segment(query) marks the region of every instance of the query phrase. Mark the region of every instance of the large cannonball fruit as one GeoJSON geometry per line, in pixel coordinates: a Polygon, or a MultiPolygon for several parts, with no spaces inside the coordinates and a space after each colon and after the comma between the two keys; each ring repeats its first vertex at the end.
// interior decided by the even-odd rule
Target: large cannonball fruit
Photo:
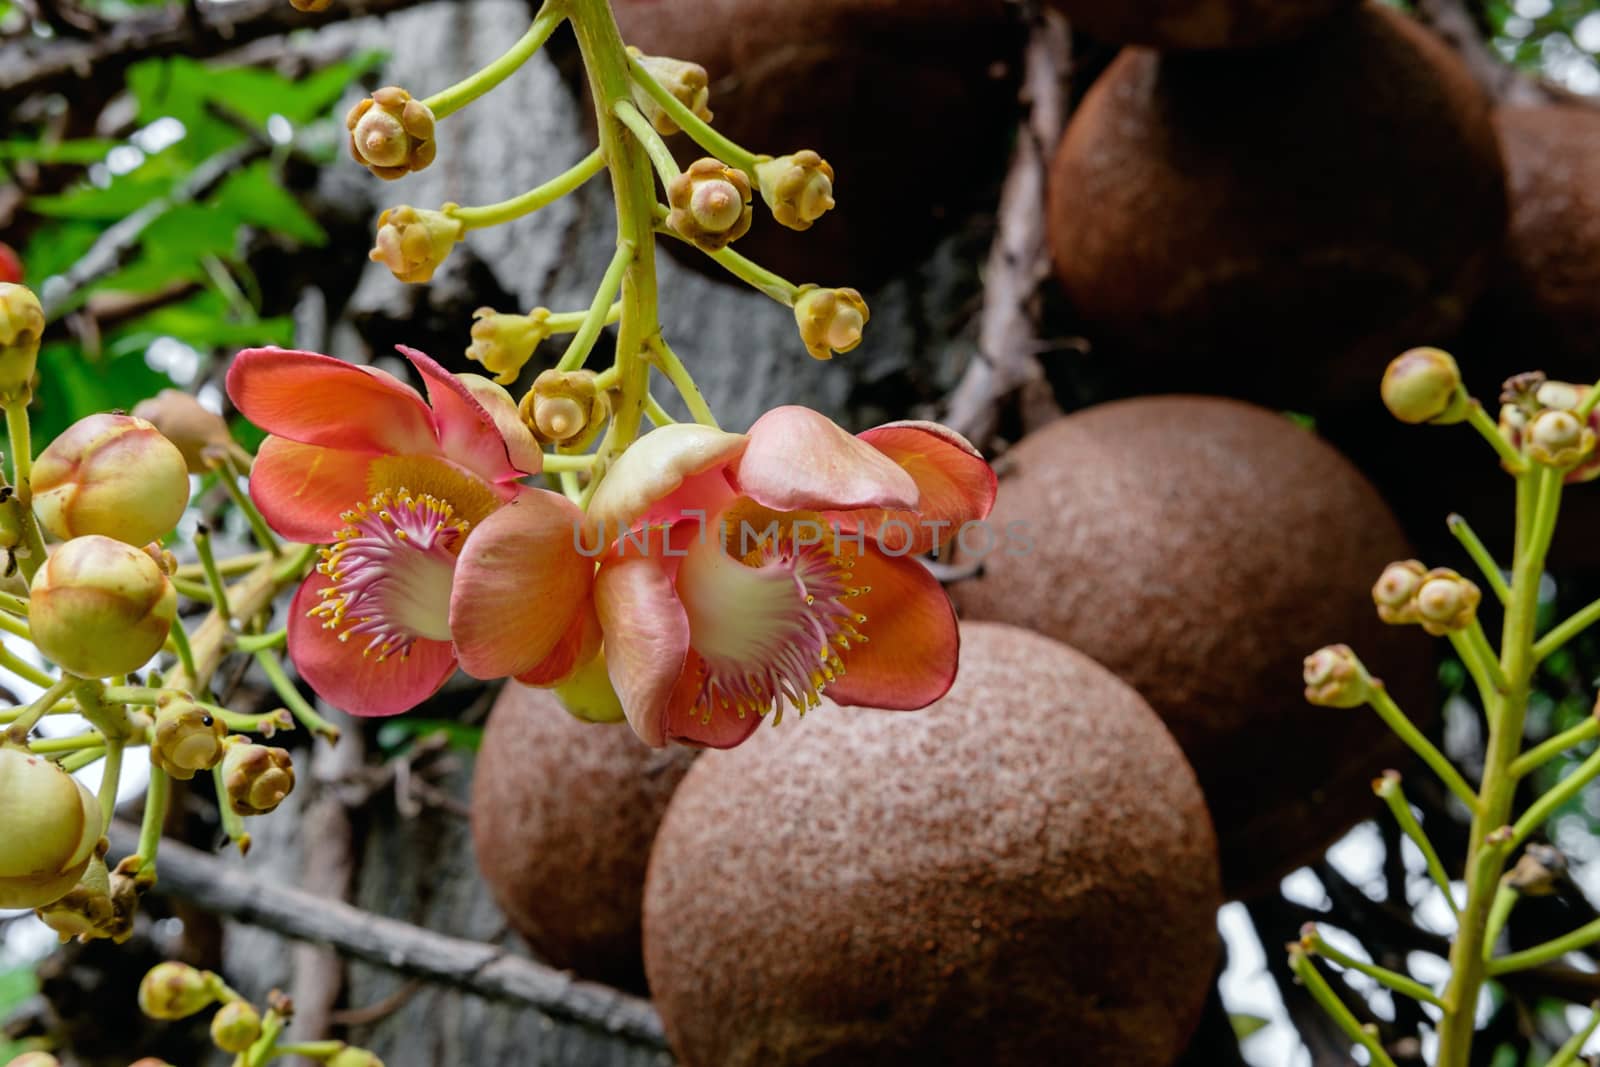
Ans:
{"type": "MultiPolygon", "coordinates": [[[[913,264],[1004,172],[1016,106],[1015,87],[1022,28],[1004,0],[703,0],[694,4],[641,0],[615,0],[615,11],[624,39],[646,52],[698,62],[709,71],[714,125],[750,151],[778,155],[809,147],[833,165],[838,206],[803,234],[784,228],[773,219],[758,194],[753,228],[732,247],[795,282],[868,287],[913,264]]],[[[681,164],[707,154],[681,132],[668,140],[681,164]]],[[[727,276],[699,252],[669,239],[664,244],[690,262],[727,276]]]]}
{"type": "Polygon", "coordinates": [[[1142,375],[1176,389],[1227,393],[1308,411],[1333,398],[1372,389],[1389,357],[1418,343],[1438,343],[1459,325],[1501,245],[1506,215],[1503,168],[1486,100],[1456,55],[1402,14],[1371,4],[1338,15],[1305,39],[1278,48],[1236,53],[1165,55],[1142,49],[1125,49],[1087,95],[1054,158],[1048,224],[1058,274],[1093,341],[1139,354],[1142,375]]]}
{"type": "Polygon", "coordinates": [[[1311,31],[1331,14],[1357,0],[1116,0],[1048,0],[1068,17],[1074,28],[1109,43],[1142,44],[1169,51],[1253,47],[1286,41],[1311,31]]]}
{"type": "Polygon", "coordinates": [[[653,751],[624,726],[590,724],[573,719],[550,692],[508,683],[497,699],[487,723],[475,771],[471,819],[476,858],[484,878],[511,923],[543,959],[587,978],[639,991],[644,988],[640,943],[640,902],[650,844],[668,800],[693,759],[694,751],[680,748],[653,751]]]}
{"type": "Polygon", "coordinates": [[[1104,1064],[1120,1067],[1168,1067],[1200,1016],[1216,955],[1215,910],[1219,903],[1215,838],[1194,776],[1166,729],[1133,690],[1078,652],[1027,631],[991,624],[966,624],[958,678],[948,696],[918,713],[820,707],[801,723],[760,730],[744,747],[704,755],[686,776],[663,821],[652,856],[644,901],[645,953],[651,988],[673,1047],[687,1067],[741,1067],[1104,1064]]]}
{"type": "Polygon", "coordinates": [[[1082,650],[1135,687],[1164,719],[1196,770],[1216,823],[1229,895],[1248,896],[1315,856],[1342,831],[1375,811],[1369,780],[1402,753],[1370,710],[1330,711],[1305,704],[1301,676],[1302,658],[1324,644],[1348,642],[1415,718],[1431,713],[1430,648],[1418,630],[1386,627],[1377,618],[1368,591],[1387,563],[1410,556],[1406,540],[1380,497],[1336,451],[1283,416],[1231,400],[1157,396],[1089,408],[1048,425],[1014,447],[990,523],[1001,529],[1021,523],[1031,547],[987,554],[981,575],[950,589],[963,617],[1023,624],[1082,650]]]}

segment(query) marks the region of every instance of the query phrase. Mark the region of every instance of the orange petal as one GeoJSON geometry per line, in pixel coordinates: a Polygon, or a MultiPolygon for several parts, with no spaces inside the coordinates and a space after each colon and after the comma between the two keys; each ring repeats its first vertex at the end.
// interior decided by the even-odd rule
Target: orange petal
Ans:
{"type": "Polygon", "coordinates": [[[683,671],[689,648],[689,627],[686,613],[675,592],[664,560],[657,554],[640,553],[632,555],[611,554],[603,561],[595,580],[595,606],[603,630],[608,671],[629,722],[641,739],[656,748],[668,744],[667,722],[669,701],[683,671]]]}
{"type": "Polygon", "coordinates": [[[911,476],[919,490],[919,503],[914,511],[871,511],[827,516],[847,528],[861,528],[896,552],[919,554],[930,552],[955,535],[964,524],[989,517],[998,487],[993,469],[964,437],[939,424],[921,421],[903,421],[878,426],[857,436],[888,456],[911,476]]]}
{"type": "Polygon", "coordinates": [[[551,653],[531,669],[516,676],[516,680],[527,685],[545,687],[557,686],[569,680],[581,666],[594,658],[601,648],[602,633],[592,600],[586,597],[576,617],[551,653]]]}
{"type": "MultiPolygon", "coordinates": [[[[423,353],[404,345],[396,345],[397,349],[411,362],[423,379],[427,389],[440,449],[447,458],[493,483],[513,481],[528,473],[538,473],[543,464],[526,473],[512,464],[506,439],[495,419],[480,400],[466,384],[423,353]]],[[[525,436],[528,432],[518,421],[517,425],[525,436]]]]}
{"type": "Polygon", "coordinates": [[[417,392],[388,373],[314,353],[276,349],[250,349],[238,353],[227,374],[227,392],[235,405],[252,423],[272,434],[298,442],[354,451],[393,453],[438,454],[439,448],[431,412],[417,392]]]}
{"type": "Polygon", "coordinates": [[[283,537],[303,543],[328,543],[345,524],[341,514],[370,498],[369,476],[373,455],[305,444],[274,436],[267,438],[260,447],[249,477],[249,493],[270,526],[283,537]]]}
{"type": "Polygon", "coordinates": [[[916,509],[919,491],[914,479],[885,453],[849,433],[820,413],[799,406],[785,406],[768,411],[750,428],[749,443],[734,468],[734,487],[760,504],[779,511],[839,511],[865,509],[916,509]]]}
{"type": "Polygon", "coordinates": [[[521,421],[516,402],[504,387],[485,377],[473,374],[459,374],[455,376],[487,412],[504,439],[511,465],[522,473],[532,475],[543,471],[543,452],[530,431],[521,421]]]}
{"type": "Polygon", "coordinates": [[[450,601],[450,626],[463,670],[477,678],[516,676],[534,670],[555,650],[589,599],[595,564],[577,551],[582,513],[562,495],[544,490],[525,490],[518,498],[482,520],[471,532],[457,562],[450,601]]]}
{"type": "Polygon", "coordinates": [[[718,470],[732,461],[745,446],[745,436],[691,423],[660,426],[641,437],[614,462],[597,488],[588,508],[588,530],[597,531],[604,544],[616,540],[621,531],[633,528],[664,509],[671,512],[666,519],[676,519],[682,506],[716,509],[730,493],[718,470]],[[676,500],[685,485],[695,490],[676,500]]]}
{"type": "MultiPolygon", "coordinates": [[[[846,673],[823,689],[827,696],[839,704],[903,710],[922,708],[945,694],[955,679],[959,655],[959,633],[952,604],[937,580],[914,558],[888,556],[870,541],[865,550],[856,554],[851,578],[857,586],[871,589],[853,602],[867,621],[858,627],[869,639],[841,653],[846,673]]],[[[841,548],[849,547],[849,540],[839,542],[841,548]]]]}
{"type": "Polygon", "coordinates": [[[307,614],[321,602],[320,591],[331,584],[325,576],[314,572],[300,585],[288,612],[288,654],[302,677],[323,700],[350,714],[360,716],[388,716],[408,711],[435,693],[454,672],[457,661],[450,643],[419,638],[404,656],[394,655],[380,661],[374,656],[362,654],[365,644],[360,634],[341,642],[338,634],[307,614]]]}
{"type": "Polygon", "coordinates": [[[666,718],[666,737],[669,742],[692,747],[727,749],[735,747],[748,739],[761,724],[763,717],[752,712],[742,716],[724,709],[714,709],[707,722],[704,712],[695,708],[701,689],[702,662],[698,654],[691,649],[669,700],[666,718]]]}

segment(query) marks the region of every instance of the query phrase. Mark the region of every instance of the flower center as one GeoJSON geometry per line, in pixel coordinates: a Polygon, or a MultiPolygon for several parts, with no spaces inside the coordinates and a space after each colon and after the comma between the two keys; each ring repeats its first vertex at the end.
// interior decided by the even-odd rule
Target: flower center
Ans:
{"type": "Polygon", "coordinates": [[[778,723],[786,703],[803,713],[819,703],[819,691],[845,672],[844,653],[867,640],[859,628],[868,620],[846,602],[869,591],[851,584],[852,561],[839,555],[832,536],[819,521],[806,522],[807,516],[767,513],[777,524],[754,525],[737,507],[724,516],[722,540],[713,538],[690,549],[680,565],[677,587],[689,620],[691,644],[704,666],[694,707],[706,723],[717,710],[763,715],[774,709],[778,723]]]}
{"type": "Polygon", "coordinates": [[[428,494],[414,495],[402,488],[378,492],[371,501],[341,515],[346,526],[337,535],[335,544],[324,549],[317,570],[333,583],[320,593],[324,600],[309,613],[323,619],[324,628],[338,630],[341,642],[361,634],[369,639],[363,655],[375,655],[380,662],[397,653],[404,659],[416,639],[449,641],[448,609],[455,560],[470,524],[457,518],[450,504],[428,494]]]}

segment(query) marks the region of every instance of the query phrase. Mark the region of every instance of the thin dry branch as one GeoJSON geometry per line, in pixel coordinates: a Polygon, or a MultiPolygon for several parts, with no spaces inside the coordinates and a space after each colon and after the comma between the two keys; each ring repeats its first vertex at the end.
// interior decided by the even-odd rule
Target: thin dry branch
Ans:
{"type": "MultiPolygon", "coordinates": [[[[368,913],[347,904],[269,882],[262,871],[247,872],[206,853],[171,840],[162,841],[155,892],[191,902],[197,907],[297,939],[333,948],[348,956],[490,998],[527,1005],[556,1019],[573,1022],[648,1048],[667,1048],[658,1015],[647,1001],[581,980],[495,946],[434,933],[405,922],[368,913]]],[[[136,850],[138,831],[133,824],[117,819],[110,830],[113,854],[136,850]]]]}

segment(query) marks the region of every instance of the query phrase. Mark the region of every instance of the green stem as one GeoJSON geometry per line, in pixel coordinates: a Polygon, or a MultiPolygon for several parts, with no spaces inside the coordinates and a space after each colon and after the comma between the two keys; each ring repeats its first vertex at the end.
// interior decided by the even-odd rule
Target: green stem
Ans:
{"type": "Polygon", "coordinates": [[[196,530],[192,540],[205,576],[212,604],[225,617],[231,616],[227,587],[218,568],[212,547],[209,528],[202,523],[196,530]]]}
{"type": "MultiPolygon", "coordinates": [[[[735,251],[730,245],[715,252],[706,253],[710,258],[736,277],[775,301],[792,308],[802,292],[800,287],[735,251]]],[[[681,236],[663,225],[657,231],[684,241],[681,236]]]]}
{"type": "Polygon", "coordinates": [[[349,1047],[345,1042],[333,1040],[286,1044],[277,1044],[276,1053],[280,1055],[296,1055],[312,1059],[321,1060],[329,1059],[349,1047]]]}
{"type": "Polygon", "coordinates": [[[696,423],[718,429],[719,424],[690,373],[659,333],[649,340],[648,347],[656,366],[679,392],[696,423]]]}
{"type": "Polygon", "coordinates": [[[1588,783],[1600,775],[1600,750],[1597,750],[1557,784],[1531,804],[1513,826],[1513,844],[1520,843],[1541,826],[1564,804],[1575,797],[1588,783]]]}
{"type": "Polygon", "coordinates": [[[212,594],[209,586],[202,582],[195,582],[189,579],[172,576],[169,580],[176,591],[181,595],[189,599],[210,604],[212,598],[212,594]]]}
{"type": "Polygon", "coordinates": [[[1423,855],[1428,872],[1443,894],[1453,913],[1458,912],[1448,875],[1433,845],[1412,811],[1403,791],[1398,774],[1388,772],[1375,784],[1375,790],[1386,803],[1400,828],[1412,841],[1423,855]]]}
{"type": "Polygon", "coordinates": [[[1533,653],[1536,661],[1541,661],[1563,646],[1574,637],[1595,623],[1600,620],[1600,599],[1587,605],[1554,627],[1534,644],[1533,653]]]}
{"type": "Polygon", "coordinates": [[[1532,967],[1558,959],[1570,952],[1577,951],[1600,940],[1600,919],[1595,919],[1564,935],[1528,949],[1493,959],[1488,965],[1488,974],[1495,976],[1532,967]]]}
{"type": "Polygon", "coordinates": [[[1509,472],[1519,476],[1527,469],[1527,463],[1523,456],[1515,449],[1485,412],[1481,403],[1474,399],[1469,403],[1467,422],[1496,450],[1509,472]]]}
{"type": "Polygon", "coordinates": [[[1381,686],[1375,686],[1369,703],[1393,732],[1419,756],[1470,811],[1477,811],[1480,801],[1456,768],[1415,726],[1381,686]]]}
{"type": "Polygon", "coordinates": [[[46,755],[76,751],[84,748],[103,747],[105,742],[102,736],[95,730],[83,734],[67,737],[45,738],[28,743],[29,750],[37,754],[46,755]]]}
{"type": "Polygon", "coordinates": [[[1597,404],[1600,404],[1600,382],[1596,382],[1590,389],[1574,413],[1580,420],[1586,419],[1594,410],[1597,404]]]}
{"type": "Polygon", "coordinates": [[[49,687],[57,681],[44,671],[24,661],[9,649],[0,644],[0,667],[40,687],[49,687]]]}
{"type": "Polygon", "coordinates": [[[733,142],[695,114],[653,78],[637,56],[629,55],[629,76],[695,143],[720,160],[746,172],[754,185],[757,181],[755,166],[762,158],[733,142]]]}
{"type": "Polygon", "coordinates": [[[635,251],[632,245],[626,242],[620,242],[596,292],[584,322],[573,336],[555,368],[559,372],[569,372],[581,368],[588,357],[605,323],[612,301],[623,282],[623,278],[633,260],[635,251]]]}
{"type": "Polygon", "coordinates": [[[1485,963],[1489,962],[1504,926],[1520,897],[1516,889],[1502,881],[1498,887],[1489,912],[1482,952],[1485,963]]]}
{"type": "Polygon", "coordinates": [[[236,648],[242,651],[251,653],[285,647],[287,640],[287,629],[280,629],[264,634],[242,634],[235,637],[234,643],[236,648]]]}
{"type": "Polygon", "coordinates": [[[0,610],[8,611],[14,614],[25,617],[29,614],[30,604],[27,599],[8,593],[0,592],[0,610]]]}
{"type": "Polygon", "coordinates": [[[662,426],[674,424],[676,420],[663,408],[658,400],[652,395],[646,395],[644,413],[653,426],[662,426]]]}
{"type": "Polygon", "coordinates": [[[105,747],[96,747],[81,750],[60,760],[59,765],[64,771],[70,774],[87,767],[108,754],[105,747]]]}
{"type": "Polygon", "coordinates": [[[170,780],[165,772],[152,764],[138,843],[138,878],[142,884],[153,884],[155,880],[155,865],[164,822],[170,802],[170,780]]]}
{"type": "Polygon", "coordinates": [[[1437,995],[1416,980],[1388,969],[1352,957],[1342,952],[1324,940],[1313,925],[1309,932],[1312,951],[1345,968],[1355,970],[1373,979],[1383,986],[1419,1001],[1443,1008],[1443,1004],[1437,995]]]}
{"type": "MultiPolygon", "coordinates": [[[[544,320],[543,325],[552,335],[573,333],[581,327],[590,314],[589,309],[579,311],[552,313],[544,320]]],[[[607,311],[603,325],[614,325],[621,319],[622,304],[618,301],[613,303],[607,311]]]]}
{"type": "Polygon", "coordinates": [[[1509,589],[1502,571],[1494,561],[1489,551],[1462,516],[1453,513],[1447,517],[1447,526],[1476,564],[1498,600],[1503,604],[1509,599],[1509,589]]]}
{"type": "Polygon", "coordinates": [[[181,619],[175,617],[171,624],[170,634],[179,662],[188,678],[193,682],[198,680],[198,675],[195,657],[188,636],[181,619]]]}
{"type": "Polygon", "coordinates": [[[1493,695],[1505,692],[1507,681],[1479,621],[1474,617],[1469,626],[1462,630],[1448,632],[1448,638],[1472,676],[1482,698],[1486,703],[1493,695]]]}
{"type": "Polygon", "coordinates": [[[1550,738],[1525,752],[1512,762],[1509,771],[1514,777],[1520,778],[1564,752],[1577,745],[1600,736],[1600,719],[1592,714],[1577,725],[1550,738]]]}
{"type": "Polygon", "coordinates": [[[515,197],[493,204],[474,207],[446,206],[444,213],[461,222],[468,229],[478,229],[498,225],[526,216],[546,207],[575,190],[604,169],[605,162],[600,150],[596,149],[566,171],[534,188],[515,197]]]}
{"type": "Polygon", "coordinates": [[[237,1062],[244,1067],[262,1067],[272,1059],[277,1049],[277,1041],[286,1027],[287,1020],[275,1010],[269,1009],[262,1019],[260,1037],[245,1052],[240,1054],[237,1062]]]}
{"type": "Polygon", "coordinates": [[[38,698],[31,702],[8,728],[6,732],[6,740],[20,746],[26,744],[30,733],[40,720],[64,697],[74,688],[78,680],[70,676],[65,676],[48,687],[38,698]]]}
{"type": "Polygon", "coordinates": [[[13,461],[15,481],[15,499],[25,552],[16,552],[14,556],[26,582],[31,586],[36,572],[46,559],[46,549],[37,519],[31,507],[31,483],[32,455],[31,432],[27,407],[30,396],[12,397],[4,406],[9,445],[13,461]]]}
{"type": "Polygon", "coordinates": [[[106,762],[102,772],[102,776],[98,797],[104,826],[109,827],[114,815],[123,762],[125,743],[121,738],[107,738],[105,742],[105,752],[106,762]]]}
{"type": "Polygon", "coordinates": [[[212,769],[214,785],[218,799],[221,827],[228,839],[234,842],[242,855],[247,854],[250,848],[251,838],[245,827],[243,818],[228,800],[228,793],[222,763],[218,762],[212,769]]]}
{"type": "Polygon", "coordinates": [[[225,490],[248,521],[257,543],[265,548],[271,557],[282,556],[283,548],[257,507],[239,484],[242,473],[232,457],[224,455],[218,468],[219,478],[225,490]]]}
{"type": "Polygon", "coordinates": [[[277,693],[291,713],[305,728],[333,743],[337,743],[340,733],[339,729],[319,715],[300,693],[287,675],[278,659],[268,650],[254,652],[255,658],[277,693]]]}
{"type": "Polygon", "coordinates": [[[1587,1024],[1568,1039],[1547,1063],[1544,1067],[1571,1067],[1578,1063],[1578,1057],[1584,1045],[1600,1025],[1600,1001],[1590,1005],[1591,1017],[1587,1024]]]}
{"type": "Polygon", "coordinates": [[[1290,948],[1290,966],[1307,990],[1329,1016],[1334,1020],[1350,1039],[1367,1050],[1373,1067],[1395,1067],[1394,1062],[1373,1034],[1363,1028],[1349,1008],[1328,984],[1305,951],[1298,944],[1290,948]]]}
{"type": "MultiPolygon", "coordinates": [[[[226,558],[217,561],[218,570],[226,577],[232,577],[253,570],[267,560],[274,557],[273,553],[266,551],[259,551],[226,558]]],[[[179,564],[174,577],[204,580],[204,568],[198,563],[179,564]]]]}
{"type": "Polygon", "coordinates": [[[595,458],[592,454],[577,455],[551,454],[544,455],[543,469],[548,472],[558,473],[579,472],[590,470],[594,466],[595,458]]]}
{"type": "Polygon", "coordinates": [[[617,118],[634,136],[639,144],[643,147],[663,185],[668,185],[681,174],[680,170],[665,142],[632,100],[628,99],[615,102],[612,109],[617,118]]]}
{"type": "Polygon", "coordinates": [[[27,622],[0,611],[0,630],[23,638],[31,642],[31,629],[27,622]]]}
{"type": "Polygon", "coordinates": [[[436,119],[443,119],[495,88],[521,67],[541,48],[566,16],[557,8],[547,4],[537,15],[524,35],[503,54],[485,67],[459,82],[426,98],[421,102],[432,111],[436,119]]]}
{"type": "Polygon", "coordinates": [[[292,715],[285,709],[279,709],[269,712],[253,715],[239,713],[215,704],[196,701],[197,704],[219,718],[230,732],[266,734],[293,729],[296,725],[292,715]]]}

